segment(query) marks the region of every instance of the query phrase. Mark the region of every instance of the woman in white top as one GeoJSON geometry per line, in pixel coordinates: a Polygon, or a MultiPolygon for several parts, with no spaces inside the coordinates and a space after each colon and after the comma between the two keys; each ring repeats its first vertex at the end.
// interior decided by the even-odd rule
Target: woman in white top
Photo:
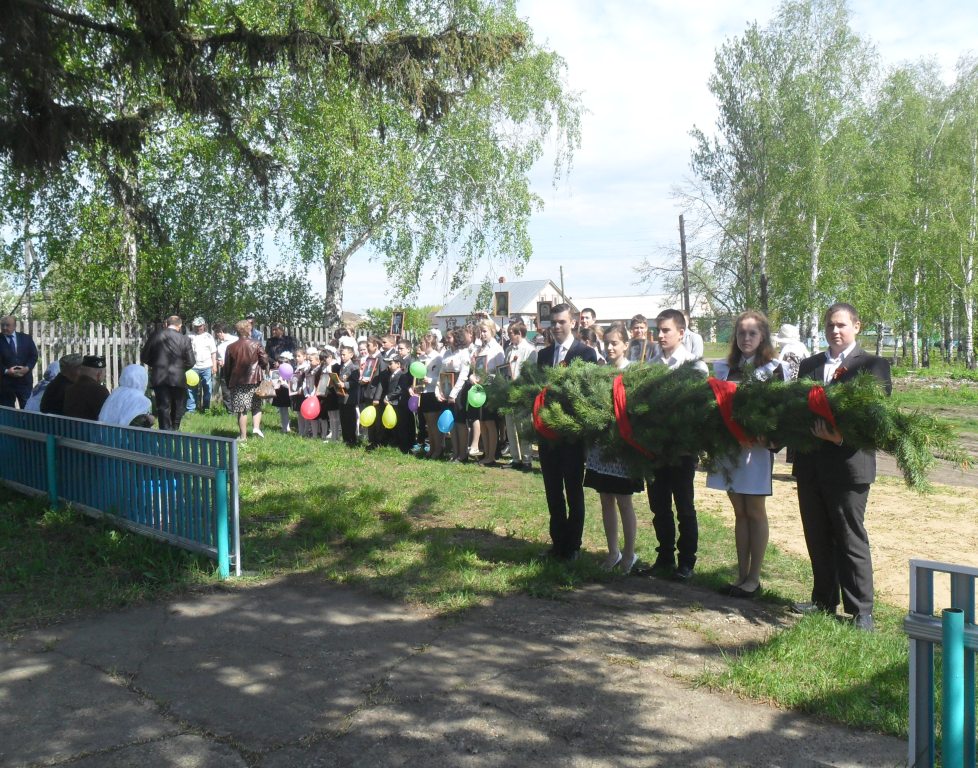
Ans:
{"type": "Polygon", "coordinates": [[[464,462],[468,460],[468,432],[465,413],[465,404],[460,401],[460,395],[468,377],[470,351],[464,341],[464,336],[461,330],[449,329],[444,336],[444,349],[442,357],[442,373],[454,373],[454,384],[446,392],[440,379],[437,396],[443,407],[453,410],[454,424],[451,432],[452,454],[452,462],[464,462]]]}
{"type": "MultiPolygon", "coordinates": [[[[631,495],[644,489],[644,482],[640,479],[632,479],[623,463],[606,458],[597,447],[592,447],[587,456],[584,486],[598,491],[602,509],[602,515],[609,553],[601,567],[608,571],[620,565],[622,572],[628,574],[634,566],[638,558],[635,552],[637,520],[631,495]],[[618,535],[618,518],[620,514],[624,541],[624,548],[619,550],[618,535]]],[[[627,355],[629,339],[628,331],[623,323],[614,323],[604,334],[608,364],[622,370],[630,364],[627,355]]]]}
{"type": "MultiPolygon", "coordinates": [[[[508,378],[513,379],[517,378],[524,364],[535,365],[537,353],[535,347],[526,339],[527,329],[525,324],[520,320],[510,323],[507,330],[511,345],[506,353],[506,363],[508,367],[508,378]]],[[[512,413],[506,413],[505,420],[512,460],[509,467],[526,471],[532,470],[532,453],[530,435],[525,435],[518,432],[516,420],[512,413]]]]}
{"type": "MultiPolygon", "coordinates": [[[[477,333],[480,344],[471,363],[469,380],[473,385],[484,384],[504,362],[504,351],[495,338],[496,328],[495,323],[489,319],[484,319],[477,324],[477,333]]],[[[484,466],[495,466],[498,435],[496,422],[497,414],[484,406],[480,410],[477,420],[481,428],[484,456],[480,463],[484,466]]]]}
{"type": "MultiPolygon", "coordinates": [[[[742,448],[737,458],[722,462],[718,470],[707,475],[707,487],[719,490],[726,490],[735,512],[735,536],[738,564],[738,581],[727,588],[728,595],[744,598],[754,598],[760,590],[760,572],[769,538],[769,529],[766,511],[766,497],[772,494],[773,456],[766,443],[756,443],[742,448]]],[[[737,318],[730,351],[726,363],[715,363],[715,377],[730,381],[739,381],[747,375],[763,381],[783,378],[781,363],[776,359],[767,318],[761,313],[749,309],[737,318]]]]}
{"type": "Polygon", "coordinates": [[[428,458],[435,459],[440,458],[444,449],[444,435],[438,430],[437,423],[442,409],[437,397],[438,383],[443,361],[441,355],[434,346],[433,339],[426,335],[419,348],[418,359],[427,367],[424,379],[418,380],[412,392],[420,395],[420,409],[426,425],[429,447],[428,458]]]}

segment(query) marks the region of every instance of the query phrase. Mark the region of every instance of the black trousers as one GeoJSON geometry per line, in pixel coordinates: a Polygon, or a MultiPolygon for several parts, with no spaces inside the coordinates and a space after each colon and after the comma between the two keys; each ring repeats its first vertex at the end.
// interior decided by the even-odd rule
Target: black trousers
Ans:
{"type": "Polygon", "coordinates": [[[156,415],[160,430],[179,431],[182,418],[186,411],[187,397],[187,386],[174,386],[160,385],[153,388],[156,402],[156,415]]]}
{"type": "Polygon", "coordinates": [[[22,410],[24,408],[32,392],[32,387],[22,388],[5,387],[0,394],[0,406],[14,407],[16,402],[22,410]]]}
{"type": "Polygon", "coordinates": [[[873,571],[868,536],[864,524],[864,520],[870,485],[826,486],[811,480],[798,479],[797,487],[802,524],[813,571],[812,603],[833,612],[839,604],[840,592],[844,610],[851,615],[873,613],[873,571]]]}
{"type": "Polygon", "coordinates": [[[678,549],[678,564],[695,567],[698,544],[698,525],[694,503],[694,483],[696,456],[682,456],[678,465],[667,466],[655,471],[648,483],[647,494],[653,517],[653,526],[658,542],[657,552],[660,558],[671,560],[678,549]],[[673,499],[675,504],[679,536],[676,540],[676,521],[673,516],[673,499]]]}
{"type": "Polygon", "coordinates": [[[405,454],[409,453],[415,444],[417,437],[417,430],[416,415],[407,407],[407,397],[402,394],[402,401],[397,404],[396,409],[398,420],[395,430],[396,434],[396,443],[399,450],[405,454]]]}
{"type": "Polygon", "coordinates": [[[561,557],[568,557],[581,548],[585,514],[584,488],[583,484],[585,468],[585,451],[583,445],[567,443],[551,443],[542,439],[539,447],[540,463],[550,517],[550,534],[555,554],[561,557]]]}
{"type": "Polygon", "coordinates": [[[352,446],[357,446],[357,410],[356,405],[342,405],[340,408],[340,421],[342,438],[345,444],[352,446]]]}

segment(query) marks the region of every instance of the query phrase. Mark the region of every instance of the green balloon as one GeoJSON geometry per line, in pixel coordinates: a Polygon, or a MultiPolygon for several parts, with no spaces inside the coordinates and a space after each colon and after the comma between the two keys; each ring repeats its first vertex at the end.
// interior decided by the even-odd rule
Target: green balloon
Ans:
{"type": "Polygon", "coordinates": [[[469,406],[473,408],[481,408],[486,401],[487,397],[484,389],[479,385],[474,385],[469,391],[467,399],[469,406]]]}
{"type": "Polygon", "coordinates": [[[416,379],[423,379],[426,375],[426,367],[424,363],[420,361],[413,361],[409,367],[409,371],[412,377],[416,379]]]}

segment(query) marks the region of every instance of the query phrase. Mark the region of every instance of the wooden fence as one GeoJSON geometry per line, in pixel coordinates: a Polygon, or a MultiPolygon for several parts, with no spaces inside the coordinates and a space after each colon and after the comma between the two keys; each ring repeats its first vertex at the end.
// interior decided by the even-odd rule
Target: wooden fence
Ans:
{"type": "MultiPolygon", "coordinates": [[[[34,372],[36,381],[40,378],[48,365],[66,354],[74,353],[103,356],[106,360],[106,372],[105,383],[110,390],[118,385],[119,375],[126,365],[139,362],[139,352],[150,332],[149,328],[128,325],[108,326],[97,323],[67,323],[47,321],[32,321],[28,323],[18,322],[17,329],[30,335],[38,348],[38,365],[34,372]]],[[[286,327],[285,333],[291,336],[302,346],[320,346],[328,342],[332,335],[330,331],[322,327],[286,327]]],[[[268,326],[259,326],[265,337],[269,338],[268,326]]]]}

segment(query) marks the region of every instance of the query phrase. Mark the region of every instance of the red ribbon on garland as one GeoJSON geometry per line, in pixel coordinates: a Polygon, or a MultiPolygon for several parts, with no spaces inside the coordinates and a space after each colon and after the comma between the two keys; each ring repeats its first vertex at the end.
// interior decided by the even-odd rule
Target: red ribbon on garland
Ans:
{"type": "Polygon", "coordinates": [[[545,424],[540,415],[540,411],[544,406],[547,387],[543,387],[535,399],[532,411],[532,419],[534,428],[541,437],[553,441],[558,440],[559,436],[555,431],[545,424]]]}
{"type": "Polygon", "coordinates": [[[808,407],[811,412],[825,419],[831,425],[833,429],[837,429],[835,418],[828,401],[823,387],[819,385],[813,385],[809,391],[808,398],[808,407]]]}
{"type": "Polygon", "coordinates": [[[614,412],[620,435],[625,442],[649,459],[654,459],[655,455],[643,447],[634,439],[632,427],[626,411],[627,401],[626,393],[621,373],[615,379],[613,385],[613,398],[614,412]]]}
{"type": "Polygon", "coordinates": [[[733,403],[734,394],[736,390],[737,383],[710,377],[708,383],[714,394],[722,420],[730,433],[741,445],[747,445],[751,442],[741,427],[732,417],[733,403]]]}

